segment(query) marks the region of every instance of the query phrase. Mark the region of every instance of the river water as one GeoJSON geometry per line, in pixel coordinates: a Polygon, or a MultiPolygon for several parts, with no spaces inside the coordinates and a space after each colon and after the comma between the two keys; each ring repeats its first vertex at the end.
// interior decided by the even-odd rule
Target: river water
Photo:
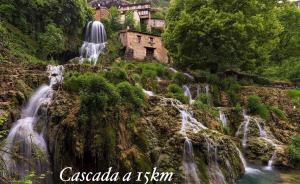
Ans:
{"type": "Polygon", "coordinates": [[[261,172],[257,173],[250,173],[243,176],[237,183],[238,184],[299,184],[300,182],[300,170],[277,169],[269,170],[264,169],[264,167],[256,166],[251,165],[251,167],[261,170],[261,172]]]}

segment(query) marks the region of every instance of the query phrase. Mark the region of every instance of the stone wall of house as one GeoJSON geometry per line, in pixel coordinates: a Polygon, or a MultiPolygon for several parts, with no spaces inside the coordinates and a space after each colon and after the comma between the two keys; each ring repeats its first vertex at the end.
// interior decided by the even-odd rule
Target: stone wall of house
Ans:
{"type": "Polygon", "coordinates": [[[96,21],[100,21],[104,19],[107,19],[109,16],[109,12],[107,8],[102,7],[97,9],[96,8],[95,19],[96,21]]]}
{"type": "Polygon", "coordinates": [[[146,59],[147,48],[151,50],[152,49],[154,49],[154,58],[159,61],[163,63],[168,63],[169,61],[168,53],[164,46],[160,37],[152,35],[129,31],[121,31],[119,37],[121,42],[126,49],[125,57],[127,55],[129,55],[133,57],[131,59],[143,60],[146,59]],[[128,52],[130,52],[130,54],[126,54],[128,52]]]}

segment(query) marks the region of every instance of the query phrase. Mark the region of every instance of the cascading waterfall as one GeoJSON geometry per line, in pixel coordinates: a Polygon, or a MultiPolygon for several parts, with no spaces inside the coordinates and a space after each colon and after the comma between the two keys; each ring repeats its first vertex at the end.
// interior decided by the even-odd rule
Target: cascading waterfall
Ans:
{"type": "Polygon", "coordinates": [[[242,124],[240,126],[236,134],[237,136],[243,134],[242,145],[244,147],[248,146],[247,145],[247,141],[249,128],[250,118],[251,117],[247,115],[245,110],[243,110],[243,114],[244,120],[242,124]]]}
{"type": "Polygon", "coordinates": [[[184,145],[184,151],[183,162],[183,166],[185,174],[185,183],[188,184],[199,184],[200,182],[200,180],[197,174],[197,166],[195,162],[193,148],[192,142],[187,138],[186,139],[184,145]]]}
{"type": "Polygon", "coordinates": [[[172,106],[176,108],[180,113],[182,118],[182,123],[180,132],[185,138],[184,149],[183,162],[183,166],[185,174],[185,183],[188,184],[200,184],[200,180],[198,176],[197,171],[198,169],[194,159],[193,147],[192,143],[188,137],[186,132],[191,132],[196,133],[200,131],[200,130],[207,129],[204,125],[196,120],[193,116],[191,111],[179,101],[175,99],[165,98],[162,99],[166,102],[164,103],[170,102],[172,106]]]}
{"type": "Polygon", "coordinates": [[[223,127],[226,127],[227,125],[227,118],[225,114],[221,108],[219,110],[219,116],[220,120],[222,123],[223,127]]]}
{"type": "MultiPolygon", "coordinates": [[[[48,66],[47,71],[49,75],[49,85],[42,85],[33,95],[30,99],[28,103],[22,110],[21,114],[21,118],[14,124],[9,133],[5,143],[3,159],[5,163],[7,170],[9,174],[17,177],[22,178],[29,174],[30,171],[35,171],[35,174],[45,174],[51,170],[50,165],[48,160],[47,145],[44,138],[43,131],[38,131],[36,125],[40,119],[39,112],[40,108],[49,105],[53,96],[53,87],[62,82],[63,80],[63,73],[64,69],[63,66],[48,66]]],[[[46,124],[44,121],[42,130],[46,128],[46,124]]]]}
{"type": "Polygon", "coordinates": [[[247,174],[256,174],[261,173],[261,171],[257,169],[249,167],[246,161],[246,160],[243,155],[241,151],[236,146],[236,149],[239,155],[240,159],[241,160],[246,173],[247,174]]]}
{"type": "Polygon", "coordinates": [[[192,104],[193,104],[194,101],[191,94],[189,87],[187,85],[183,85],[184,95],[188,97],[189,101],[190,106],[192,104]]]}
{"type": "Polygon", "coordinates": [[[148,96],[155,96],[154,92],[143,89],[143,92],[148,96]]]}
{"type": "Polygon", "coordinates": [[[259,130],[260,136],[261,137],[267,142],[271,144],[274,148],[274,151],[271,158],[268,162],[268,166],[264,168],[267,170],[272,170],[272,167],[274,160],[275,162],[276,156],[277,143],[276,145],[271,138],[266,132],[264,128],[264,127],[261,126],[259,122],[256,122],[256,124],[259,130]]]}
{"type": "Polygon", "coordinates": [[[206,138],[207,147],[208,155],[208,159],[209,171],[210,179],[211,183],[220,184],[225,184],[226,182],[223,174],[219,166],[218,159],[217,148],[214,144],[214,143],[210,138],[206,138]]]}
{"type": "Polygon", "coordinates": [[[172,67],[169,68],[172,72],[177,73],[178,73],[178,71],[172,67]]]}
{"type": "Polygon", "coordinates": [[[183,73],[185,76],[192,80],[194,80],[194,77],[191,75],[187,73],[183,73]]]}
{"type": "Polygon", "coordinates": [[[84,57],[88,59],[90,63],[96,65],[98,58],[102,52],[106,45],[107,38],[106,33],[104,26],[101,22],[97,21],[92,21],[90,22],[89,22],[86,28],[85,39],[80,49],[80,63],[81,65],[84,61],[84,57]]]}
{"type": "Polygon", "coordinates": [[[208,84],[205,85],[205,90],[207,97],[207,101],[208,105],[211,105],[210,92],[210,88],[208,84]]]}

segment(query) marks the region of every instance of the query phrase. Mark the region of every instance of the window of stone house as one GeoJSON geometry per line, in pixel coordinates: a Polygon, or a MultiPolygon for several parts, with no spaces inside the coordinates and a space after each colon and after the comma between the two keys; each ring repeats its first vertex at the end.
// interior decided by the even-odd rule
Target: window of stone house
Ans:
{"type": "Polygon", "coordinates": [[[141,43],[141,36],[139,35],[137,35],[137,39],[138,43],[141,43]]]}
{"type": "Polygon", "coordinates": [[[154,38],[152,37],[149,38],[150,43],[153,43],[154,42],[154,38]]]}

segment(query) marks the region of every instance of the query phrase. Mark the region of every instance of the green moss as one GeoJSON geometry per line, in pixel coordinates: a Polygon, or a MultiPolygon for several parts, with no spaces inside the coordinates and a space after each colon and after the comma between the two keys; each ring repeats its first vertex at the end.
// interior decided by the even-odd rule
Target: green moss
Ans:
{"type": "Polygon", "coordinates": [[[300,105],[300,90],[294,89],[293,90],[289,90],[288,93],[288,94],[292,99],[295,104],[299,107],[300,105]]]}
{"type": "Polygon", "coordinates": [[[249,96],[247,100],[247,108],[250,113],[255,114],[259,114],[262,118],[266,120],[267,119],[269,118],[269,110],[266,105],[264,105],[261,101],[260,97],[259,97],[255,95],[251,95],[253,96],[249,96]]]}
{"type": "Polygon", "coordinates": [[[172,98],[174,98],[182,102],[183,103],[188,103],[188,99],[184,94],[184,93],[183,89],[176,84],[170,84],[168,87],[168,92],[166,96],[172,98]]]}
{"type": "Polygon", "coordinates": [[[283,120],[287,120],[287,117],[284,111],[283,111],[277,107],[270,107],[270,109],[274,114],[275,112],[276,116],[283,120]]]}
{"type": "Polygon", "coordinates": [[[294,137],[288,147],[288,151],[290,160],[293,162],[295,162],[299,164],[300,160],[300,135],[298,135],[294,137]]]}

